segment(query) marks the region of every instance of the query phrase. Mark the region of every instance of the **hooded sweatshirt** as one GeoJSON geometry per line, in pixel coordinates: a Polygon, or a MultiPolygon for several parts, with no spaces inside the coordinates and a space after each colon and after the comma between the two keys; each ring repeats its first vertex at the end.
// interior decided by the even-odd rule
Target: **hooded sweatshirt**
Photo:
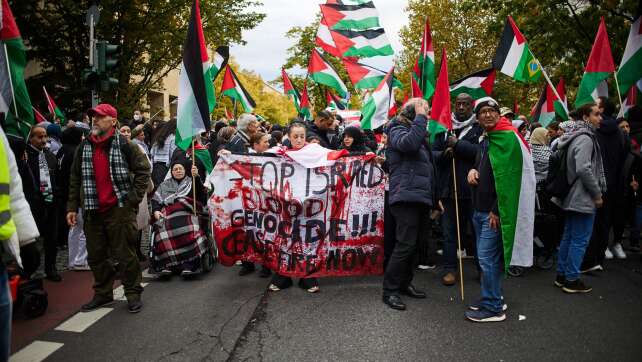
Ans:
{"type": "Polygon", "coordinates": [[[607,194],[610,194],[619,192],[618,187],[621,182],[623,165],[626,157],[626,140],[615,119],[604,115],[599,127],[596,131],[596,137],[600,147],[607,184],[607,194]]]}

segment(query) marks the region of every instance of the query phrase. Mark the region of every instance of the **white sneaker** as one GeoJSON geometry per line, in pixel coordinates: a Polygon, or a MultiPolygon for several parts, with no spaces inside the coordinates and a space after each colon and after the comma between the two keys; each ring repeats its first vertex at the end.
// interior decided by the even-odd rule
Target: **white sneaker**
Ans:
{"type": "Polygon", "coordinates": [[[621,243],[615,243],[612,248],[612,252],[618,260],[619,259],[626,259],[626,254],[623,249],[621,243]]]}
{"type": "Polygon", "coordinates": [[[442,256],[443,254],[443,249],[439,249],[435,252],[439,255],[442,256]]]}
{"type": "Polygon", "coordinates": [[[609,248],[607,247],[606,251],[605,252],[605,259],[610,260],[614,258],[613,254],[609,248]]]}

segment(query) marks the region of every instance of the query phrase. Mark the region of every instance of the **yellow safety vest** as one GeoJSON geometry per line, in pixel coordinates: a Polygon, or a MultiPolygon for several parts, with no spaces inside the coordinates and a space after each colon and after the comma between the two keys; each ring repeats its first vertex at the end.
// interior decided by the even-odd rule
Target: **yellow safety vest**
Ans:
{"type": "Polygon", "coordinates": [[[0,140],[0,240],[8,240],[16,231],[16,227],[12,217],[10,206],[11,202],[10,191],[10,175],[8,158],[9,154],[4,141],[0,140]]]}

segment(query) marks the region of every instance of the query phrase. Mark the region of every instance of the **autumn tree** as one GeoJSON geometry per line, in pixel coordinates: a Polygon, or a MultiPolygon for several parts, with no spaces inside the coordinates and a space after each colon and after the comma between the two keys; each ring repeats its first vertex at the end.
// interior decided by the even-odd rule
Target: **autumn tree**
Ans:
{"type": "MultiPolygon", "coordinates": [[[[128,113],[149,90],[159,86],[163,77],[180,64],[182,47],[186,34],[192,0],[101,0],[99,4],[101,11],[100,19],[96,27],[96,38],[120,45],[120,64],[118,72],[119,86],[113,92],[101,95],[104,100],[116,103],[122,112],[128,113]]],[[[28,59],[37,61],[42,69],[42,74],[27,81],[32,95],[40,94],[42,85],[55,92],[59,105],[66,110],[83,110],[89,103],[89,92],[82,84],[82,70],[88,66],[88,27],[84,24],[86,11],[94,1],[84,0],[60,0],[52,1],[30,0],[15,0],[10,2],[23,37],[28,47],[28,59]]],[[[262,4],[256,0],[200,0],[200,6],[205,38],[212,47],[224,44],[243,44],[242,31],[254,28],[263,20],[264,14],[247,9],[262,4]]]]}

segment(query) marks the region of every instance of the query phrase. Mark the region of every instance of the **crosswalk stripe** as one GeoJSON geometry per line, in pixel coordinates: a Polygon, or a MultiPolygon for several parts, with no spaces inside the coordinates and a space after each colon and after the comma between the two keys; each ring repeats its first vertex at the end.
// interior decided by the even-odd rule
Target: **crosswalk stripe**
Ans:
{"type": "Polygon", "coordinates": [[[80,333],[84,331],[94,323],[100,319],[108,313],[114,309],[112,308],[99,308],[89,312],[79,312],[57,327],[56,326],[55,330],[60,331],[73,332],[80,333]]]}
{"type": "Polygon", "coordinates": [[[13,355],[9,359],[10,362],[38,362],[42,361],[64,345],[63,343],[50,342],[42,341],[35,341],[30,344],[13,355]]]}

